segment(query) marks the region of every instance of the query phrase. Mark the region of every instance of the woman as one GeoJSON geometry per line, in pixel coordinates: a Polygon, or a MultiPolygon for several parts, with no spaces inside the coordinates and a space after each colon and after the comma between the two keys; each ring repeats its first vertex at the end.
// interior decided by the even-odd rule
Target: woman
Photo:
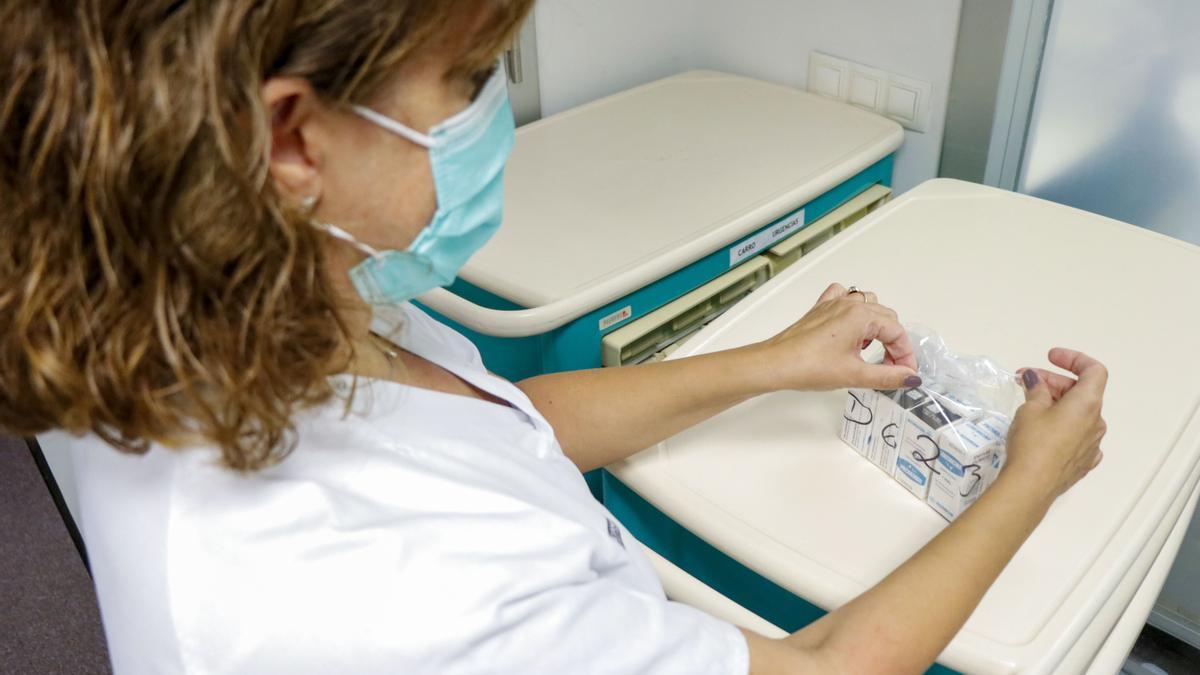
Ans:
{"type": "Polygon", "coordinates": [[[0,9],[0,204],[0,312],[10,323],[0,340],[0,425],[13,433],[70,432],[86,538],[114,666],[118,673],[425,672],[899,673],[921,671],[932,662],[1057,496],[1098,464],[1105,368],[1081,353],[1054,349],[1049,358],[1079,378],[1025,369],[1028,398],[1011,428],[1008,466],[977,504],[873,590],[784,640],[770,640],[667,600],[635,540],[588,493],[580,473],[631,454],[753,395],[784,389],[917,387],[914,356],[895,314],[867,294],[832,285],[799,322],[769,341],[730,351],[646,366],[548,375],[512,385],[488,373],[472,345],[406,301],[448,280],[499,224],[502,167],[513,137],[504,83],[492,64],[530,8],[526,0],[246,0],[53,3],[19,0],[0,9]],[[862,340],[883,342],[887,363],[868,366],[859,355],[862,340]],[[913,600],[916,590],[939,593],[929,606],[913,600]],[[913,580],[942,578],[936,590],[913,580]]]}

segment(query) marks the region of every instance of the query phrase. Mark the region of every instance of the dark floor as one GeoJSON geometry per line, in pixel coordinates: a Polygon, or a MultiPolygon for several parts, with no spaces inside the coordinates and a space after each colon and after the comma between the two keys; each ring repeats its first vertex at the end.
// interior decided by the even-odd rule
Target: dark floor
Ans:
{"type": "Polygon", "coordinates": [[[24,440],[0,436],[0,673],[83,674],[111,672],[91,580],[24,440]]]}
{"type": "Polygon", "coordinates": [[[1127,661],[1126,671],[1139,675],[1143,674],[1136,672],[1135,667],[1142,666],[1149,674],[1160,675],[1154,668],[1171,675],[1193,675],[1200,674],[1200,651],[1193,647],[1154,627],[1147,625],[1143,630],[1127,661]]]}
{"type": "MultiPolygon", "coordinates": [[[[25,441],[0,436],[0,673],[88,674],[111,673],[91,580],[25,441]]],[[[1200,675],[1200,651],[1148,625],[1139,637],[1123,672],[1132,675],[1200,675]]]]}

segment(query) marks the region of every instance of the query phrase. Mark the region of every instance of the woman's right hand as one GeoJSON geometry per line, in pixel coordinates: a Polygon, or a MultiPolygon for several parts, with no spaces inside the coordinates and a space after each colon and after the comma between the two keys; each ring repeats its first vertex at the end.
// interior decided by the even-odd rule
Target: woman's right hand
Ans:
{"type": "Polygon", "coordinates": [[[1103,456],[1099,446],[1106,431],[1106,424],[1101,416],[1102,403],[1108,372],[1103,364],[1081,352],[1056,347],[1049,352],[1050,362],[1075,374],[1076,379],[1035,367],[1019,372],[1026,391],[1026,403],[1018,409],[1008,436],[1006,465],[1003,471],[1019,476],[1022,482],[1043,487],[1051,501],[1065,492],[1099,464],[1103,456]]]}

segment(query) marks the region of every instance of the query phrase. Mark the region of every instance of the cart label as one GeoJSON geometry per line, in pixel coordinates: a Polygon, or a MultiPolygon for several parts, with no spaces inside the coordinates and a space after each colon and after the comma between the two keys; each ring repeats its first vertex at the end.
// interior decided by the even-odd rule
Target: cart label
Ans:
{"type": "Polygon", "coordinates": [[[804,224],[804,208],[775,223],[747,239],[739,242],[729,249],[730,263],[731,267],[765,250],[778,241],[793,233],[804,224]]]}
{"type": "Polygon", "coordinates": [[[604,317],[599,320],[599,330],[604,330],[621,322],[631,317],[633,312],[630,304],[604,317]]]}

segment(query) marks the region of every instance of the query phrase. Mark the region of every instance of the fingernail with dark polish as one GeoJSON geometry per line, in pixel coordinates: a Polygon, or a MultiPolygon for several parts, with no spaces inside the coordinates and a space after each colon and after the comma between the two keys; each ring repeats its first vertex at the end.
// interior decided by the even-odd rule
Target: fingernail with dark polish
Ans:
{"type": "Polygon", "coordinates": [[[1038,383],[1038,377],[1036,373],[1033,369],[1028,369],[1023,372],[1022,377],[1025,387],[1031,390],[1035,388],[1038,383]]]}
{"type": "Polygon", "coordinates": [[[915,388],[921,386],[922,380],[918,375],[912,375],[907,377],[904,381],[904,386],[910,388],[915,388]]]}

